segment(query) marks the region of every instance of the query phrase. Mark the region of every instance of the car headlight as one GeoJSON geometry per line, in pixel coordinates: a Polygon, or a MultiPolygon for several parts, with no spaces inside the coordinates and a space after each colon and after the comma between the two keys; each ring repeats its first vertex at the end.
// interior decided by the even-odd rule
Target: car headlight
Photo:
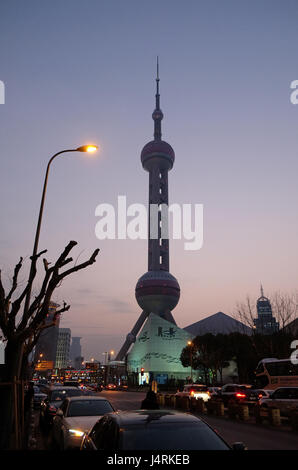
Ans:
{"type": "Polygon", "coordinates": [[[82,437],[84,434],[84,432],[79,430],[73,429],[69,429],[69,432],[72,436],[77,437],[82,437]]]}

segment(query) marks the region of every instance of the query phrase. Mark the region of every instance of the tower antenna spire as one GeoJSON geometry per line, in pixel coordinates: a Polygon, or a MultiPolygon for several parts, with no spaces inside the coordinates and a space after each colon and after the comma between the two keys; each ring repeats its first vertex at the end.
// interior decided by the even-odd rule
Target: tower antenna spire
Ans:
{"type": "Polygon", "coordinates": [[[262,283],[260,285],[261,293],[261,297],[264,297],[264,293],[262,283]]]}
{"type": "Polygon", "coordinates": [[[159,85],[159,80],[160,82],[159,75],[159,58],[157,55],[157,65],[156,82],[156,110],[160,110],[160,102],[159,85]]]}
{"type": "Polygon", "coordinates": [[[155,105],[155,109],[152,115],[152,117],[154,121],[154,139],[157,140],[161,140],[161,121],[163,118],[163,114],[160,108],[160,104],[159,83],[160,80],[159,75],[159,58],[157,55],[157,61],[156,66],[157,64],[156,73],[156,93],[155,98],[156,102],[155,105]]]}

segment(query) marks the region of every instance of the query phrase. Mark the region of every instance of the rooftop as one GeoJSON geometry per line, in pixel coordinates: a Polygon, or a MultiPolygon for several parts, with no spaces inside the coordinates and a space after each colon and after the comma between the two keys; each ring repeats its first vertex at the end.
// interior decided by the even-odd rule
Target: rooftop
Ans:
{"type": "Polygon", "coordinates": [[[200,336],[208,333],[215,334],[227,334],[235,332],[251,335],[252,333],[252,329],[241,322],[222,312],[218,312],[214,314],[207,317],[184,328],[188,332],[195,336],[200,336]]]}

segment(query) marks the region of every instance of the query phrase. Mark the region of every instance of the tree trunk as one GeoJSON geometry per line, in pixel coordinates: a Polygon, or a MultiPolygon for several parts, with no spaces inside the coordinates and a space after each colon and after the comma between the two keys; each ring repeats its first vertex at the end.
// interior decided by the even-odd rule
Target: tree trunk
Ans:
{"type": "MultiPolygon", "coordinates": [[[[23,352],[23,345],[15,342],[8,341],[5,350],[5,370],[4,375],[2,378],[2,382],[9,383],[12,385],[4,386],[0,386],[0,414],[1,418],[0,427],[0,449],[10,449],[14,444],[11,440],[16,439],[15,430],[15,412],[14,405],[16,398],[15,394],[17,389],[13,387],[14,379],[19,381],[22,362],[23,352]]],[[[19,418],[21,415],[21,411],[19,405],[19,418]]]]}

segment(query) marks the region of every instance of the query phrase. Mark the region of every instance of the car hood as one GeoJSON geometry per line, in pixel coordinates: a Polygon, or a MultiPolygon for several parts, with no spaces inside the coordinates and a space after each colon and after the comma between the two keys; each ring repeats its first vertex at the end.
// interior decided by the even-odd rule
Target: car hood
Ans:
{"type": "Polygon", "coordinates": [[[97,421],[100,417],[101,416],[78,416],[76,417],[66,417],[65,419],[69,427],[69,428],[81,430],[85,432],[89,431],[97,421]]]}

